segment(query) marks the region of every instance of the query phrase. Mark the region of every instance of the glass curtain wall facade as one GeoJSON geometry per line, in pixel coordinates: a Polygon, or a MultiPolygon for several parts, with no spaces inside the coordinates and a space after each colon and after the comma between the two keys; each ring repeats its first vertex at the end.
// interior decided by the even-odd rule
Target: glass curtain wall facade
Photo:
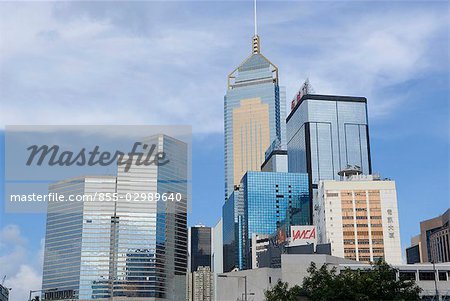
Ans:
{"type": "Polygon", "coordinates": [[[82,177],[61,181],[49,186],[49,192],[63,195],[67,198],[72,195],[92,197],[92,202],[50,202],[48,206],[46,228],[44,264],[43,271],[43,290],[47,292],[44,299],[76,299],[105,298],[109,297],[110,291],[110,264],[111,254],[110,250],[112,246],[111,235],[113,234],[112,219],[114,215],[114,202],[100,202],[99,197],[94,198],[96,192],[115,193],[116,189],[116,177],[82,177]]]}
{"type": "Polygon", "coordinates": [[[196,226],[191,228],[191,253],[191,272],[197,271],[198,267],[211,267],[212,253],[212,244],[211,228],[203,226],[196,226]]]}
{"type": "Polygon", "coordinates": [[[114,274],[109,278],[113,280],[113,296],[118,297],[141,298],[157,298],[169,300],[180,300],[185,297],[185,279],[187,263],[187,145],[183,142],[165,135],[155,135],[143,141],[149,145],[155,145],[157,152],[163,152],[171,160],[168,164],[157,166],[153,164],[148,166],[133,164],[128,172],[124,171],[125,165],[119,166],[117,181],[117,191],[120,201],[116,205],[114,245],[115,245],[111,269],[114,274]],[[165,201],[150,202],[146,201],[126,202],[127,195],[143,195],[170,194],[181,195],[181,202],[165,201]]]}
{"type": "Polygon", "coordinates": [[[363,97],[336,96],[307,94],[303,96],[287,118],[287,143],[289,172],[309,173],[311,186],[316,189],[320,180],[326,180],[339,179],[338,172],[344,169],[349,165],[360,167],[363,174],[371,174],[371,166],[367,109],[367,100],[363,97]]]}
{"type": "Polygon", "coordinates": [[[242,180],[241,186],[244,202],[244,222],[243,249],[239,254],[242,262],[240,269],[252,269],[251,254],[251,246],[253,234],[266,234],[273,235],[279,230],[284,231],[288,235],[291,225],[309,225],[310,201],[308,179],[307,174],[293,173],[269,172],[248,172],[242,180]]]}
{"type": "Polygon", "coordinates": [[[90,195],[97,193],[97,198],[90,202],[55,202],[49,203],[44,261],[43,290],[53,290],[45,293],[45,299],[109,300],[113,298],[156,300],[184,300],[185,294],[187,259],[187,144],[165,135],[157,135],[147,139],[146,143],[155,144],[157,152],[164,152],[170,160],[170,164],[157,166],[152,164],[148,166],[132,164],[129,171],[125,171],[125,165],[118,166],[117,177],[89,177],[58,182],[50,187],[50,191],[67,194],[90,195]],[[137,194],[156,195],[156,193],[179,194],[181,200],[177,202],[130,201],[129,197],[137,194]],[[100,200],[99,192],[117,193],[118,198],[116,202],[100,200]]]}
{"type": "Polygon", "coordinates": [[[228,272],[236,268],[242,267],[242,257],[238,254],[242,254],[243,232],[244,227],[243,222],[244,210],[243,195],[237,188],[226,201],[222,208],[222,218],[223,250],[223,272],[228,272]]]}
{"type": "Polygon", "coordinates": [[[242,176],[248,171],[259,171],[265,159],[265,152],[273,142],[285,146],[285,123],[283,119],[285,115],[285,88],[278,85],[278,68],[259,52],[259,37],[255,35],[253,53],[228,76],[228,89],[224,99],[225,154],[225,200],[233,193],[235,186],[239,185],[242,176]]]}
{"type": "Polygon", "coordinates": [[[253,234],[263,234],[274,235],[280,229],[287,234],[291,225],[309,225],[310,200],[307,174],[268,172],[247,172],[243,178],[239,189],[230,196],[223,207],[223,230],[224,252],[224,273],[236,268],[240,270],[252,268],[251,257],[251,243],[253,234]]]}

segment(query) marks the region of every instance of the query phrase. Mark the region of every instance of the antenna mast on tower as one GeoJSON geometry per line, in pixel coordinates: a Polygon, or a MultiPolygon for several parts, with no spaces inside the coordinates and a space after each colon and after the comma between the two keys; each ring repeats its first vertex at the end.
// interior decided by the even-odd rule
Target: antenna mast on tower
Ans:
{"type": "Polygon", "coordinates": [[[258,0],[254,0],[254,35],[252,41],[252,53],[255,54],[259,54],[260,52],[260,42],[259,37],[257,34],[257,12],[256,1],[258,0]]]}
{"type": "Polygon", "coordinates": [[[257,2],[256,4],[257,0],[254,0],[254,36],[257,36],[257,2]]]}

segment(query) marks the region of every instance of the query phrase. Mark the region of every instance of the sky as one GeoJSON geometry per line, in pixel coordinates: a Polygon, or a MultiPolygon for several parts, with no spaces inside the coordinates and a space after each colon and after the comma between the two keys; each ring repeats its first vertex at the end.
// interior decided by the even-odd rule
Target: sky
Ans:
{"type": "MultiPolygon", "coordinates": [[[[0,152],[3,153],[4,125],[26,124],[191,124],[193,128],[193,206],[189,219],[190,224],[214,225],[220,217],[223,200],[223,97],[226,91],[226,76],[250,54],[253,31],[252,1],[177,1],[160,2],[0,2],[0,152]]],[[[419,232],[419,221],[439,215],[450,206],[449,149],[450,128],[449,93],[449,3],[445,1],[336,1],[332,2],[280,1],[261,1],[258,5],[258,33],[261,38],[261,52],[279,67],[280,84],[286,87],[288,104],[306,77],[310,81],[316,93],[361,96],[368,98],[370,138],[373,169],[384,177],[394,179],[397,184],[401,236],[403,248],[408,245],[410,237],[419,232]]],[[[26,300],[29,289],[40,289],[41,282],[45,219],[44,214],[10,214],[2,208],[0,218],[0,276],[7,274],[6,285],[12,287],[11,301],[26,300]]]]}

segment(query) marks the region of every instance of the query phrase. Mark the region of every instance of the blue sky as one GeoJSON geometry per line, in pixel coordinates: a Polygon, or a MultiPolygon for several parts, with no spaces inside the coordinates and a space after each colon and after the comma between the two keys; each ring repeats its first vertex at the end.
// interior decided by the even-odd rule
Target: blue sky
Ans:
{"type": "MultiPolygon", "coordinates": [[[[0,126],[11,124],[192,124],[194,133],[193,148],[193,210],[189,223],[214,224],[219,218],[223,201],[223,96],[226,90],[226,76],[250,53],[252,30],[252,1],[216,1],[170,2],[123,2],[112,4],[107,2],[39,3],[0,3],[0,126]]],[[[369,120],[373,170],[397,181],[402,244],[406,247],[411,236],[419,231],[419,221],[439,214],[450,206],[449,149],[450,128],[449,93],[449,3],[445,1],[396,1],[276,2],[260,1],[258,16],[262,53],[280,68],[280,84],[286,86],[288,103],[303,81],[308,76],[316,93],[366,96],[369,104],[369,120]]],[[[23,299],[27,290],[39,288],[42,262],[42,241],[45,229],[45,216],[38,214],[7,214],[2,209],[0,217],[0,275],[8,273],[9,285],[18,288],[11,295],[13,301],[23,299]]]]}

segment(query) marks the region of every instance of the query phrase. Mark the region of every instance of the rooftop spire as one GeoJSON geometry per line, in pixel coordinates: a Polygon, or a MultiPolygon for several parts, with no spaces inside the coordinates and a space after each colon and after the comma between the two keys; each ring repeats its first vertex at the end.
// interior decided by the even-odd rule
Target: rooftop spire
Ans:
{"type": "Polygon", "coordinates": [[[260,41],[259,37],[257,33],[257,13],[256,0],[254,0],[254,35],[252,39],[252,53],[255,54],[261,53],[260,52],[260,41]]]}
{"type": "Polygon", "coordinates": [[[256,0],[254,0],[254,36],[257,36],[257,13],[256,0]]]}

